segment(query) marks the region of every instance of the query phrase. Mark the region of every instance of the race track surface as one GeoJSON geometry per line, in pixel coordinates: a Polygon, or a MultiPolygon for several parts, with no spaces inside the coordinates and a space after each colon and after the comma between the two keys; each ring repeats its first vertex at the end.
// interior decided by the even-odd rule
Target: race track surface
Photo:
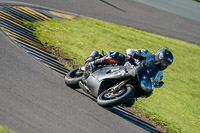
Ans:
{"type": "Polygon", "coordinates": [[[89,133],[100,133],[104,132],[113,133],[121,133],[123,132],[130,133],[134,132],[143,133],[148,131],[141,128],[111,112],[97,105],[93,100],[67,87],[64,82],[64,79],[55,72],[45,66],[26,53],[25,51],[16,45],[13,45],[12,42],[7,39],[6,40],[4,35],[0,34],[1,45],[0,48],[0,115],[0,125],[6,126],[11,129],[16,131],[18,133],[89,133]]]}
{"type": "MultiPolygon", "coordinates": [[[[138,2],[138,0],[81,0],[14,0],[12,1],[30,3],[43,6],[52,8],[64,11],[66,11],[102,20],[114,23],[128,26],[154,33],[178,39],[183,40],[197,44],[200,44],[200,21],[195,20],[190,18],[179,15],[175,11],[171,10],[171,12],[167,12],[163,10],[161,10],[164,2],[160,5],[156,7],[155,0],[148,0],[148,2],[142,0],[143,3],[138,2]],[[148,6],[152,4],[154,6],[148,6]]],[[[189,14],[193,13],[193,10],[186,9],[182,14],[189,14]]],[[[174,5],[167,5],[173,8],[178,8],[176,6],[179,0],[175,0],[174,5]]],[[[191,5],[189,3],[187,8],[194,8],[193,1],[191,5]]],[[[185,8],[185,2],[180,2],[179,8],[183,4],[185,8]]],[[[200,6],[195,6],[196,10],[200,6]]],[[[185,9],[180,8],[181,11],[185,9]]],[[[196,17],[199,18],[200,14],[196,17]]],[[[200,4],[196,2],[197,5],[200,4]]]]}
{"type": "Polygon", "coordinates": [[[157,8],[161,9],[165,11],[180,15],[180,16],[184,16],[184,17],[199,21],[200,21],[200,3],[198,3],[194,0],[175,0],[171,1],[167,0],[169,1],[163,0],[138,0],[136,1],[141,2],[143,3],[154,7],[157,8]]]}
{"type": "MultiPolygon", "coordinates": [[[[48,68],[40,62],[36,60],[22,49],[16,45],[1,32],[0,37],[0,118],[0,124],[14,130],[19,133],[90,133],[100,133],[104,132],[113,133],[130,133],[134,132],[141,133],[148,132],[144,129],[139,127],[125,119],[115,114],[110,111],[99,106],[91,99],[67,87],[64,83],[64,79],[55,72],[48,68]]],[[[29,3],[74,13],[107,21],[114,23],[125,25],[167,36],[196,43],[200,43],[200,25],[199,21],[194,20],[178,15],[171,13],[131,0],[66,0],[19,0],[22,2],[29,3]]]]}

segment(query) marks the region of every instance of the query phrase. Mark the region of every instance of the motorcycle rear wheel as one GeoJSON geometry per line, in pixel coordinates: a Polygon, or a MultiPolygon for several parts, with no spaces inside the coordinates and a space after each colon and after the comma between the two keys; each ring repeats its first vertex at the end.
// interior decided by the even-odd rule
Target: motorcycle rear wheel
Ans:
{"type": "Polygon", "coordinates": [[[68,73],[67,74],[65,77],[65,81],[66,85],[74,89],[80,88],[78,82],[82,80],[82,75],[76,75],[76,73],[80,68],[81,67],[77,67],[73,69],[68,73]]]}
{"type": "Polygon", "coordinates": [[[110,88],[106,90],[99,95],[97,99],[97,102],[100,106],[105,107],[111,107],[122,104],[126,102],[131,98],[133,97],[134,93],[134,89],[132,85],[126,84],[128,85],[126,85],[122,88],[116,93],[111,92],[113,91],[112,88],[110,88]]]}

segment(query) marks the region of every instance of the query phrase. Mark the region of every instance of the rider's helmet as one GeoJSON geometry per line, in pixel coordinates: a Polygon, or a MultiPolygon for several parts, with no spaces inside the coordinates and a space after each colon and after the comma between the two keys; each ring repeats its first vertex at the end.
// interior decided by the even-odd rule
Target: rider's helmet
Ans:
{"type": "Polygon", "coordinates": [[[164,70],[170,65],[171,65],[174,59],[174,57],[171,51],[165,48],[163,48],[159,50],[158,51],[155,55],[156,64],[157,64],[160,70],[164,70]]]}

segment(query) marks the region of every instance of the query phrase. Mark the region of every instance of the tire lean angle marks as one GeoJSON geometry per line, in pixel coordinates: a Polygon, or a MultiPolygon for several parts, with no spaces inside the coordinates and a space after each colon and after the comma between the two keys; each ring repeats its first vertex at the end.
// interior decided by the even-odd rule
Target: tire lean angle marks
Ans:
{"type": "MultiPolygon", "coordinates": [[[[66,14],[55,11],[27,6],[24,6],[6,5],[4,6],[0,6],[0,27],[5,34],[16,44],[22,48],[28,53],[38,60],[39,60],[44,64],[64,77],[69,70],[64,67],[65,66],[60,63],[59,63],[58,59],[52,55],[51,54],[50,52],[45,49],[44,48],[42,43],[38,40],[34,34],[32,29],[26,25],[25,25],[23,21],[35,22],[36,21],[43,21],[48,20],[52,18],[65,19],[72,19],[80,16],[76,15],[66,14]]],[[[130,112],[120,106],[116,107],[114,107],[108,110],[124,118],[125,118],[131,122],[151,132],[160,132],[155,129],[155,127],[144,121],[140,119],[130,112]]]]}

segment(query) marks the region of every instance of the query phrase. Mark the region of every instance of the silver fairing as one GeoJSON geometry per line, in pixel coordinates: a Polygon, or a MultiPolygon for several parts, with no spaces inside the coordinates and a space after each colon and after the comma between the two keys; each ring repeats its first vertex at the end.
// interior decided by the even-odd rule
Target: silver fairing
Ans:
{"type": "Polygon", "coordinates": [[[141,75],[140,85],[143,91],[148,92],[152,92],[154,88],[154,85],[159,82],[163,79],[163,72],[161,71],[157,71],[154,76],[150,77],[149,78],[148,74],[149,73],[147,69],[147,73],[143,73],[142,77],[141,75]]]}
{"type": "Polygon", "coordinates": [[[121,79],[126,77],[130,77],[130,74],[127,73],[124,66],[106,66],[108,67],[104,67],[90,74],[90,75],[87,79],[87,86],[90,90],[93,95],[98,96],[99,94],[102,90],[101,90],[104,85],[104,81],[106,81],[110,79],[112,79],[116,80],[121,79]]]}
{"type": "Polygon", "coordinates": [[[144,73],[142,76],[142,79],[140,81],[140,85],[142,90],[148,93],[153,91],[154,87],[151,81],[148,76],[144,73]]]}

